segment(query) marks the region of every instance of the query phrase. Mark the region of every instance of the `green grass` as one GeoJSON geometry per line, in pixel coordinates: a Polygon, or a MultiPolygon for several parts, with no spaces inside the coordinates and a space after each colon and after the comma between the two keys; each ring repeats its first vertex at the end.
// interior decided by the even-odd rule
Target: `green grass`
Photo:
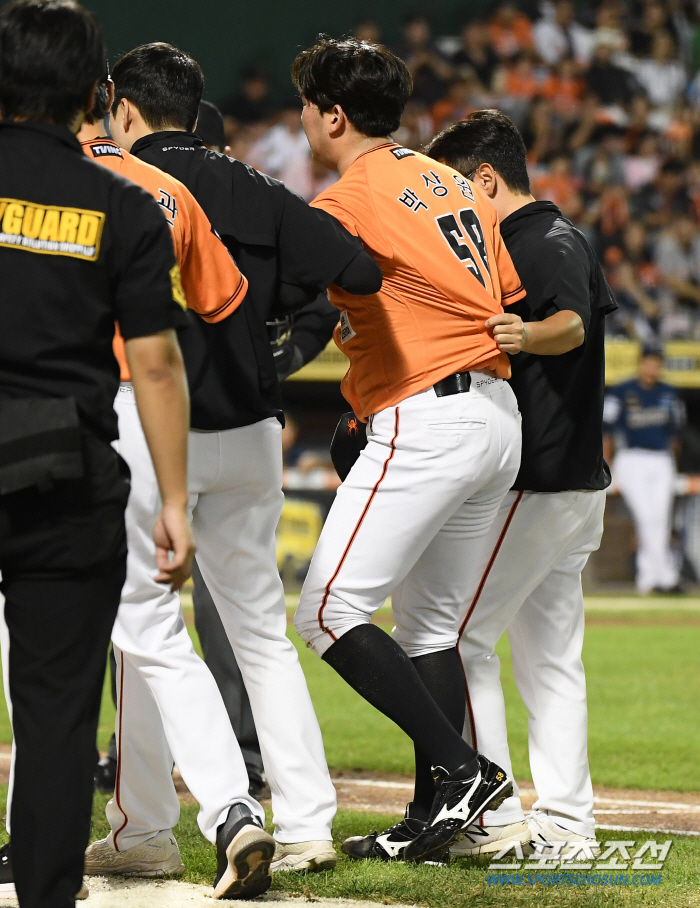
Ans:
{"type": "MultiPolygon", "coordinates": [[[[347,898],[371,900],[386,904],[396,903],[431,906],[435,908],[460,908],[468,906],[500,906],[507,908],[538,906],[597,908],[633,905],[680,907],[700,905],[700,879],[698,875],[700,860],[700,839],[674,837],[674,843],[664,868],[661,885],[650,887],[544,887],[506,888],[487,884],[487,859],[466,859],[454,861],[449,867],[436,868],[427,866],[388,865],[377,862],[357,863],[340,854],[338,866],[334,872],[315,874],[279,874],[274,877],[273,890],[313,900],[320,898],[347,898]]],[[[180,822],[175,831],[187,869],[183,879],[188,882],[211,885],[215,872],[214,848],[201,837],[196,821],[197,807],[183,807],[180,822]]],[[[347,836],[366,833],[374,828],[382,829],[396,821],[396,817],[347,811],[340,811],[334,825],[334,837],[337,849],[347,836]]],[[[97,796],[93,824],[93,838],[103,837],[109,831],[104,816],[105,796],[97,796]]],[[[603,832],[598,837],[602,841],[624,838],[634,839],[640,843],[650,838],[661,841],[666,837],[656,834],[603,832]]]]}

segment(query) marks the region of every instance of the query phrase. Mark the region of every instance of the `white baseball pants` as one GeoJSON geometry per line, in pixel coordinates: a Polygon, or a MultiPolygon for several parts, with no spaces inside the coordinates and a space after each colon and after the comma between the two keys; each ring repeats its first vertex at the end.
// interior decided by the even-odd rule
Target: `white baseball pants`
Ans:
{"type": "MultiPolygon", "coordinates": [[[[580,575],[591,553],[597,549],[602,535],[605,492],[508,493],[502,502],[480,559],[469,559],[469,593],[460,609],[459,650],[465,673],[468,701],[464,736],[477,749],[512,775],[499,661],[493,650],[507,628],[515,680],[528,712],[528,735],[530,766],[538,799],[533,808],[551,814],[561,825],[580,835],[594,836],[593,795],[587,756],[587,709],[585,676],[581,656],[584,631],[584,606],[580,575]]],[[[438,607],[418,621],[400,602],[394,604],[395,638],[412,657],[454,646],[454,613],[438,607]]],[[[513,794],[498,810],[485,813],[485,825],[504,825],[524,819],[516,786],[513,794]]]]}
{"type": "Polygon", "coordinates": [[[368,428],[368,443],[338,493],[324,527],[303,588],[295,621],[299,635],[320,655],[348,630],[368,621],[391,593],[407,612],[425,614],[437,607],[454,613],[452,645],[456,644],[458,615],[466,596],[470,562],[480,557],[486,534],[502,499],[518,471],[520,455],[520,417],[513,392],[506,382],[473,373],[470,392],[439,398],[431,388],[373,416],[368,428]]]}
{"type": "Polygon", "coordinates": [[[161,830],[170,829],[179,821],[180,806],[171,775],[174,761],[200,806],[198,820],[201,832],[214,843],[218,825],[225,820],[231,804],[244,801],[261,820],[265,814],[248,793],[248,774],[220,694],[211,672],[195,652],[183,619],[179,596],[155,581],[155,548],[151,533],[160,505],[157,481],[131,387],[123,384],[115,403],[121,437],[115,445],[132,470],[131,492],[126,514],[128,546],[127,577],[112,635],[117,667],[117,719],[118,767],[115,794],[106,807],[114,846],[121,851],[138,845],[161,830]]]}
{"type": "MultiPolygon", "coordinates": [[[[336,806],[335,793],[327,769],[320,732],[295,649],[286,636],[286,613],[283,589],[276,567],[275,530],[282,504],[281,426],[273,418],[240,430],[190,434],[189,467],[190,501],[198,562],[235,652],[250,697],[272,794],[276,835],[283,843],[328,838],[336,806]]],[[[118,670],[119,705],[117,723],[119,754],[118,788],[106,811],[119,849],[131,847],[177,822],[179,807],[171,778],[173,759],[200,806],[200,828],[211,842],[231,803],[243,800],[262,819],[264,810],[248,794],[248,775],[223,702],[210,670],[195,654],[182,618],[178,596],[153,580],[155,552],[150,532],[160,505],[156,480],[133,398],[122,389],[116,405],[120,423],[120,452],[129,463],[137,453],[138,489],[133,488],[127,515],[129,554],[127,582],[113,634],[118,670]]]]}
{"type": "Polygon", "coordinates": [[[675,466],[670,452],[631,448],[618,451],[612,465],[613,478],[633,516],[638,542],[636,586],[641,593],[649,593],[653,588],[670,589],[678,584],[678,571],[670,546],[674,492],[675,466]]]}

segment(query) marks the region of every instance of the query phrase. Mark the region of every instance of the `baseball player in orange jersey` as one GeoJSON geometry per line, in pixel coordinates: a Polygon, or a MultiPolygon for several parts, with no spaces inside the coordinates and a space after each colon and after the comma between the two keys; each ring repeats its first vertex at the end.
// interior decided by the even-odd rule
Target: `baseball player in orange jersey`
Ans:
{"type": "MultiPolygon", "coordinates": [[[[312,203],[332,214],[361,239],[383,271],[383,289],[371,296],[352,298],[332,286],[330,299],[342,313],[335,340],[351,361],[342,390],[359,418],[368,423],[368,443],[337,494],[304,584],[295,622],[299,635],[357,691],[402,728],[414,741],[417,758],[431,762],[436,787],[408,806],[408,834],[376,857],[426,860],[441,856],[473,819],[511,794],[512,784],[505,772],[472,749],[461,737],[465,708],[464,682],[456,650],[445,677],[432,677],[430,661],[411,660],[398,644],[369,620],[390,594],[406,610],[428,617],[435,602],[455,613],[455,644],[458,614],[466,595],[467,563],[480,555],[486,534],[519,468],[521,419],[509,384],[510,367],[485,324],[503,311],[502,301],[516,302],[525,294],[500,236],[495,210],[474,195],[471,184],[456,171],[390,141],[412,87],[405,64],[385,49],[351,40],[322,40],[298,56],[292,73],[304,101],[302,119],[315,159],[339,172],[341,179],[312,203]],[[453,705],[461,676],[462,692],[455,716],[453,705]]],[[[373,850],[372,836],[359,840],[363,849],[373,850]]]]}
{"type": "MultiPolygon", "coordinates": [[[[128,545],[127,578],[112,636],[118,671],[117,737],[119,766],[135,759],[130,746],[136,736],[149,736],[151,760],[168,766],[168,790],[145,790],[136,771],[124,775],[132,784],[124,784],[118,767],[115,795],[106,807],[113,831],[104,842],[93,843],[86,857],[86,870],[89,874],[93,851],[103,867],[106,855],[117,855],[120,847],[129,848],[132,865],[145,877],[162,871],[165,853],[168,872],[178,874],[184,869],[171,833],[153,837],[148,825],[150,804],[160,820],[165,807],[173,827],[179,818],[179,802],[169,774],[174,761],[200,805],[198,821],[203,834],[221,848],[219,830],[239,825],[226,847],[229,868],[217,883],[215,897],[239,897],[257,894],[261,882],[270,885],[267,870],[252,881],[243,875],[235,852],[254,848],[270,862],[275,842],[256,824],[264,819],[264,811],[248,792],[248,773],[216,682],[204,662],[195,654],[178,601],[163,586],[161,599],[143,596],[144,581],[149,589],[153,543],[149,537],[157,502],[153,466],[147,450],[118,336],[114,347],[122,369],[122,381],[115,405],[119,420],[120,438],[116,446],[132,468],[132,489],[126,517],[128,545]]],[[[188,305],[205,320],[214,323],[226,318],[244,299],[247,283],[191,193],[177,179],[134,157],[104,136],[100,117],[92,116],[79,135],[85,154],[146,188],[160,204],[170,226],[188,305]]],[[[249,857],[251,875],[257,867],[249,857]]]]}

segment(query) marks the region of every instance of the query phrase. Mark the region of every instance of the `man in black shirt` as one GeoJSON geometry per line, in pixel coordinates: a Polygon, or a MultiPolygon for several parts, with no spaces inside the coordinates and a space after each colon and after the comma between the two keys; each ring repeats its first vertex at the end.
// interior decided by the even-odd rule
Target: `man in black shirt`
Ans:
{"type": "Polygon", "coordinates": [[[10,644],[9,673],[16,755],[12,810],[12,859],[6,845],[0,863],[3,880],[13,879],[22,908],[70,908],[82,886],[83,854],[89,837],[96,734],[108,642],[125,576],[126,548],[124,513],[129,488],[128,469],[109,443],[117,437],[117,420],[112,406],[119,384],[119,370],[111,349],[116,320],[120,325],[164,506],[153,530],[159,563],[150,566],[157,582],[178,589],[190,573],[193,550],[186,509],[187,388],[174,329],[183,324],[178,272],[167,227],[154,200],[137,187],[88,161],[75,137],[104,72],[106,53],[98,25],[90,14],[76,4],[57,0],[20,0],[0,10],[0,107],[5,118],[0,125],[0,570],[10,644]]]}
{"type": "MultiPolygon", "coordinates": [[[[287,638],[284,592],[276,565],[275,532],[282,505],[281,396],[266,324],[270,316],[305,305],[334,282],[355,293],[371,293],[381,285],[381,271],[359,243],[331,216],[310,207],[279,183],[220,153],[206,149],[194,130],[203,88],[202,71],[193,59],[167,44],[153,44],[132,51],[114,66],[115,100],[111,116],[112,137],[138,157],[180,179],[197,199],[248,280],[248,292],[241,306],[223,322],[212,326],[195,317],[182,340],[192,402],[189,478],[194,533],[199,545],[198,566],[217,608],[247,686],[273,798],[278,848],[271,869],[324,870],[336,864],[330,828],[337,803],[325,761],[321,735],[294,646],[287,638]]],[[[91,847],[87,861],[91,872],[134,873],[132,849],[172,829],[174,812],[168,799],[172,786],[166,762],[149,759],[156,745],[167,752],[166,728],[186,748],[187,727],[159,702],[164,721],[156,724],[122,710],[121,747],[131,755],[121,768],[122,791],[131,793],[127,819],[113,807],[107,810],[113,833],[119,833],[119,851],[113,847],[113,836],[91,847]],[[137,732],[148,724],[148,736],[137,732]]],[[[132,627],[130,647],[144,674],[160,668],[161,662],[152,631],[163,611],[179,616],[179,600],[167,600],[142,570],[131,593],[143,605],[139,626],[132,627]]]]}
{"type": "MultiPolygon", "coordinates": [[[[472,599],[466,603],[459,632],[459,648],[467,683],[467,726],[473,744],[510,773],[504,709],[495,644],[508,627],[515,679],[530,714],[529,737],[531,771],[539,798],[526,827],[517,792],[498,811],[485,814],[482,826],[473,827],[451,853],[459,856],[498,850],[510,840],[563,848],[561,853],[596,848],[592,790],[587,759],[587,720],[585,678],[581,657],[584,623],[581,571],[602,537],[605,490],[611,479],[602,451],[602,419],[604,388],[604,316],[617,308],[595,256],[582,234],[550,202],[536,202],[529,191],[525,148],[514,124],[498,111],[479,111],[435,138],[427,153],[459,170],[495,207],[501,220],[501,234],[527,292],[526,298],[488,321],[500,348],[512,356],[512,384],[523,419],[523,445],[521,470],[492,527],[481,564],[474,566],[472,599]]],[[[396,637],[401,644],[410,643],[415,631],[398,616],[396,637]]],[[[441,627],[437,617],[432,630],[439,639],[441,627]]],[[[454,627],[443,628],[443,639],[454,627]]]]}

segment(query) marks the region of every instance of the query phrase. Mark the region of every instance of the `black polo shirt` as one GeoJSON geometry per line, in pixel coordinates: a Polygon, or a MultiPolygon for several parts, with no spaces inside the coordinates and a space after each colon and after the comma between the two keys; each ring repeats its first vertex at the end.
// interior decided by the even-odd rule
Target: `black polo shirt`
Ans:
{"type": "Polygon", "coordinates": [[[195,134],[173,131],[153,134],[136,141],[131,153],[178,178],[192,192],[250,283],[245,301],[230,317],[217,324],[207,324],[192,314],[193,328],[181,337],[190,383],[193,428],[224,431],[282,414],[281,395],[265,321],[279,312],[278,296],[282,282],[304,288],[308,302],[318,297],[362,250],[362,245],[333,216],[311,207],[281,183],[236,160],[207,149],[195,134]]]}
{"type": "Polygon", "coordinates": [[[562,310],[572,310],[581,316],[587,333],[583,345],[563,355],[541,356],[522,352],[511,357],[512,374],[511,385],[516,395],[522,415],[523,441],[521,466],[514,489],[541,492],[552,492],[581,489],[604,490],[610,483],[610,473],[602,452],[602,422],[605,364],[604,337],[604,316],[617,308],[596,256],[583,234],[570,223],[552,202],[533,202],[514,212],[501,223],[501,234],[527,293],[525,298],[505,310],[519,315],[525,321],[540,321],[562,310]]]}
{"type": "Polygon", "coordinates": [[[118,437],[117,420],[112,406],[119,386],[119,367],[111,349],[116,320],[125,339],[153,334],[185,323],[184,311],[174,299],[179,283],[173,247],[166,222],[153,198],[142,189],[88,159],[74,135],[67,128],[38,122],[16,123],[0,121],[0,397],[74,397],[85,425],[107,442],[118,437]]]}

